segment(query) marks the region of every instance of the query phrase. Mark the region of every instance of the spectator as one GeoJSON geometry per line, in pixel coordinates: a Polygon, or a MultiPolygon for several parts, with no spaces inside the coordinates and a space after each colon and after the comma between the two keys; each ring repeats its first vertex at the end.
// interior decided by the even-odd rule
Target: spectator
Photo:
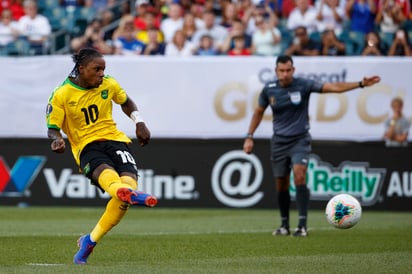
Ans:
{"type": "Polygon", "coordinates": [[[210,35],[206,34],[203,36],[202,36],[199,42],[199,44],[197,48],[194,53],[194,55],[203,56],[215,56],[219,54],[218,50],[214,47],[214,43],[213,39],[210,35]]]}
{"type": "Polygon", "coordinates": [[[403,102],[402,98],[396,97],[391,102],[391,107],[394,114],[384,122],[384,138],[386,146],[391,147],[403,147],[408,145],[408,135],[410,127],[410,121],[403,114],[403,102]]]}
{"type": "Polygon", "coordinates": [[[320,46],[318,42],[314,40],[309,38],[308,33],[306,27],[302,26],[301,27],[297,27],[295,30],[295,37],[292,43],[286,51],[285,50],[285,55],[308,56],[315,56],[320,55],[320,46]]]}
{"type": "Polygon", "coordinates": [[[321,55],[326,56],[344,56],[346,51],[346,47],[344,42],[340,41],[336,36],[334,30],[326,30],[322,33],[321,40],[321,55]]]}
{"type": "Polygon", "coordinates": [[[5,47],[16,40],[19,34],[17,23],[12,19],[12,14],[11,10],[7,9],[3,9],[1,13],[0,30],[0,49],[4,48],[5,47]]]}
{"type": "Polygon", "coordinates": [[[115,18],[115,16],[114,12],[109,9],[101,11],[99,17],[101,19],[102,27],[104,30],[107,26],[108,27],[107,30],[104,31],[104,40],[107,41],[111,40],[113,36],[114,30],[114,28],[111,28],[109,27],[113,22],[115,18]]]}
{"type": "Polygon", "coordinates": [[[31,50],[33,50],[34,54],[37,55],[46,54],[48,49],[48,40],[50,36],[51,32],[51,27],[50,23],[46,17],[38,13],[38,9],[37,2],[33,0],[25,0],[23,4],[25,15],[20,18],[18,22],[18,27],[20,34],[26,38],[29,41],[31,50]]]}
{"type": "Polygon", "coordinates": [[[143,51],[143,55],[164,55],[165,53],[165,44],[164,42],[160,42],[158,38],[158,34],[159,30],[155,28],[150,28],[147,30],[148,40],[148,41],[144,47],[143,51]]]}
{"type": "MultiPolygon", "coordinates": [[[[410,0],[390,0],[389,3],[390,6],[398,6],[402,13],[404,18],[409,19],[410,17],[411,9],[411,5],[410,0]]],[[[387,0],[378,0],[378,9],[381,9],[384,4],[384,2],[387,0]]]]}
{"type": "Polygon", "coordinates": [[[165,55],[168,56],[190,56],[194,55],[195,46],[192,42],[187,40],[182,30],[177,30],[174,34],[172,41],[171,41],[166,44],[165,55]]]}
{"type": "Polygon", "coordinates": [[[257,4],[250,7],[246,12],[242,19],[242,20],[245,24],[246,28],[246,32],[251,35],[254,33],[257,27],[255,21],[258,16],[261,16],[265,18],[271,27],[276,27],[278,24],[279,20],[277,16],[267,3],[263,2],[257,4]]]}
{"type": "MultiPolygon", "coordinates": [[[[380,1],[377,14],[375,20],[376,25],[380,26],[380,31],[387,33],[394,33],[398,30],[400,26],[407,18],[404,14],[402,10],[401,2],[399,1],[397,2],[393,0],[384,0],[380,1]]],[[[404,3],[408,1],[402,1],[404,3]]]]}
{"type": "Polygon", "coordinates": [[[213,39],[214,43],[214,47],[218,50],[221,51],[224,42],[228,32],[227,32],[226,28],[223,27],[215,22],[215,15],[212,13],[214,12],[206,11],[203,16],[204,24],[205,22],[205,27],[202,29],[197,30],[193,36],[192,41],[195,44],[199,44],[200,38],[206,34],[210,35],[213,39]]]}
{"type": "Polygon", "coordinates": [[[382,56],[386,55],[386,50],[383,45],[380,38],[379,34],[376,32],[372,31],[368,33],[367,33],[365,37],[365,44],[363,49],[361,53],[362,56],[382,56]]]}
{"type": "Polygon", "coordinates": [[[109,3],[109,1],[107,0],[85,0],[85,5],[86,7],[90,7],[97,11],[98,13],[107,8],[109,3]]]}
{"type": "Polygon", "coordinates": [[[388,52],[388,56],[412,56],[412,48],[409,40],[408,33],[403,29],[398,29],[396,33],[393,41],[388,52]]]}
{"type": "Polygon", "coordinates": [[[261,2],[265,2],[272,10],[278,18],[282,17],[282,10],[283,0],[261,0],[261,2]]]}
{"type": "Polygon", "coordinates": [[[233,48],[229,50],[227,55],[230,56],[248,56],[252,55],[252,53],[250,49],[246,47],[245,35],[239,35],[233,37],[234,44],[234,48],[233,48]]]}
{"type": "Polygon", "coordinates": [[[156,21],[155,14],[152,12],[146,12],[144,16],[145,25],[145,29],[141,29],[137,31],[137,35],[136,36],[137,40],[138,40],[146,44],[149,40],[149,30],[148,32],[149,28],[152,32],[156,30],[158,43],[159,42],[160,43],[164,42],[164,38],[163,34],[159,29],[157,26],[156,21]]]}
{"type": "Polygon", "coordinates": [[[377,8],[374,0],[347,0],[345,8],[346,17],[349,19],[350,25],[350,31],[354,31],[359,32],[366,34],[374,30],[375,26],[374,20],[377,12],[377,8]]]}
{"type": "Polygon", "coordinates": [[[68,8],[84,7],[85,3],[85,1],[83,0],[59,0],[59,5],[63,7],[68,8]]]}
{"type": "Polygon", "coordinates": [[[12,14],[13,20],[18,21],[21,17],[25,15],[25,13],[23,5],[23,0],[10,0],[10,6],[7,8],[11,10],[12,14]]]}
{"type": "Polygon", "coordinates": [[[136,15],[134,21],[137,30],[147,30],[147,28],[150,28],[155,27],[159,29],[160,27],[161,17],[156,16],[154,12],[154,9],[150,4],[149,0],[137,0],[135,3],[135,7],[136,15]],[[147,16],[146,18],[147,13],[151,13],[153,22],[152,21],[152,26],[147,26],[147,16]]]}
{"type": "Polygon", "coordinates": [[[281,38],[280,31],[276,28],[272,27],[270,23],[266,21],[263,16],[260,15],[255,17],[256,29],[252,36],[252,45],[251,50],[254,55],[267,56],[272,56],[279,55],[282,49],[280,44],[281,38]]]}
{"type": "Polygon", "coordinates": [[[114,54],[121,55],[140,55],[143,53],[144,43],[136,39],[136,33],[137,31],[135,27],[132,15],[128,15],[123,17],[120,22],[117,30],[116,31],[116,38],[112,40],[114,40],[114,54]]]}
{"type": "Polygon", "coordinates": [[[100,53],[105,54],[113,54],[113,47],[111,42],[109,43],[104,40],[104,33],[101,20],[95,19],[90,22],[82,36],[73,38],[70,43],[71,49],[73,52],[77,52],[81,49],[90,47],[95,49],[99,51],[100,53]]]}
{"type": "Polygon", "coordinates": [[[194,35],[198,28],[196,24],[195,18],[193,14],[189,12],[184,15],[183,22],[182,31],[183,31],[185,35],[187,40],[191,41],[194,35]]]}
{"type": "Polygon", "coordinates": [[[317,32],[322,33],[328,29],[333,29],[338,37],[342,33],[343,29],[343,23],[345,16],[345,11],[343,6],[339,5],[339,0],[320,0],[316,2],[317,15],[316,20],[317,18],[317,32]]]}
{"type": "MultiPolygon", "coordinates": [[[[250,12],[251,8],[255,7],[254,6],[254,4],[252,0],[243,0],[241,1],[237,1],[237,17],[242,20],[244,20],[247,15],[248,12],[250,12]]],[[[247,24],[247,20],[243,22],[246,24],[247,24]]]]}
{"type": "Polygon", "coordinates": [[[229,2],[224,4],[223,9],[222,20],[220,23],[220,25],[224,27],[228,30],[232,28],[233,24],[233,23],[238,17],[237,11],[235,3],[229,2]]]}
{"type": "MultiPolygon", "coordinates": [[[[203,28],[204,27],[203,16],[204,12],[207,10],[207,6],[206,5],[207,1],[203,0],[194,0],[191,5],[190,9],[190,13],[195,17],[196,26],[199,28],[203,28]]],[[[208,10],[212,10],[211,8],[208,10]]]]}
{"type": "Polygon", "coordinates": [[[223,44],[221,50],[221,52],[225,53],[234,48],[234,37],[241,36],[245,37],[244,38],[245,48],[246,48],[250,49],[252,45],[252,39],[251,35],[247,34],[245,30],[245,26],[243,22],[239,19],[238,19],[233,22],[233,26],[232,27],[229,31],[223,44]]]}
{"type": "Polygon", "coordinates": [[[295,0],[282,0],[282,11],[281,16],[283,19],[287,19],[290,15],[290,14],[296,6],[295,4],[295,0]]]}
{"type": "Polygon", "coordinates": [[[183,20],[181,8],[180,4],[174,3],[169,4],[168,17],[166,18],[161,22],[160,29],[163,33],[165,38],[166,43],[171,42],[173,38],[176,31],[181,29],[183,25],[183,20]]]}
{"type": "Polygon", "coordinates": [[[317,13],[316,9],[311,5],[309,0],[296,0],[296,7],[292,11],[289,16],[287,20],[287,29],[291,30],[295,30],[297,27],[302,26],[306,27],[307,32],[310,34],[317,31],[317,25],[316,21],[317,13]]]}

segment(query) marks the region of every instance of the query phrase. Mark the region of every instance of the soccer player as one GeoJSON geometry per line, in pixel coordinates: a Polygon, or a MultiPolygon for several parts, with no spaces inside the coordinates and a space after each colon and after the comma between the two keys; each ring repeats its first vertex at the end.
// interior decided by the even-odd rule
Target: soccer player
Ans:
{"type": "Polygon", "coordinates": [[[137,191],[137,167],[128,145],[132,142],[124,133],[118,130],[112,116],[112,102],[121,105],[122,111],[136,123],[136,135],[141,147],[147,145],[150,139],[150,132],[146,126],[135,104],[115,79],[104,74],[105,66],[105,61],[102,55],[94,49],[86,48],[72,55],[75,65],[72,71],[65,81],[52,92],[48,102],[46,118],[49,137],[52,151],[59,153],[63,153],[66,147],[61,131],[66,134],[76,163],[93,184],[111,196],[104,213],[90,234],[80,237],[78,241],[79,250],[74,257],[74,264],[86,264],[89,256],[98,242],[122,219],[130,205],[135,204],[150,207],[154,207],[157,203],[156,197],[142,192],[137,191]]]}
{"type": "Polygon", "coordinates": [[[299,216],[298,226],[292,236],[307,236],[307,213],[310,194],[306,184],[306,173],[309,155],[311,151],[311,137],[309,133],[309,119],[308,110],[309,100],[311,92],[326,93],[341,93],[355,89],[372,86],[380,81],[380,76],[365,77],[359,82],[322,83],[302,78],[292,77],[295,70],[291,56],[278,56],[275,71],[278,80],[267,83],[260,94],[258,101],[258,105],[255,110],[243,145],[243,150],[247,153],[251,153],[254,145],[253,134],[261,122],[265,109],[270,105],[273,115],[273,135],[271,141],[271,156],[272,168],[275,180],[281,219],[281,226],[272,235],[290,235],[289,224],[290,196],[289,190],[291,169],[292,170],[296,192],[296,199],[299,216]]]}

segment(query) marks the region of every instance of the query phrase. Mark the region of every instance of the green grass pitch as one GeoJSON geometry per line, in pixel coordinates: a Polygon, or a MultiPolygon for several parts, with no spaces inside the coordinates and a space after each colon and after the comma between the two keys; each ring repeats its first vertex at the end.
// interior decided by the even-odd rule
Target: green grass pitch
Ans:
{"type": "MultiPolygon", "coordinates": [[[[102,213],[103,208],[57,207],[34,207],[22,208],[1,206],[0,211],[0,274],[17,273],[159,273],[331,273],[412,273],[412,212],[378,212],[364,210],[361,221],[353,228],[346,230],[340,230],[333,228],[327,223],[323,211],[310,210],[309,221],[309,234],[308,238],[276,237],[271,235],[272,230],[278,226],[278,210],[238,209],[199,209],[131,208],[121,223],[110,232],[98,245],[89,259],[89,264],[84,266],[73,265],[72,258],[77,249],[76,241],[79,236],[90,231],[102,213]]],[[[292,228],[296,223],[296,212],[292,211],[292,228]]]]}

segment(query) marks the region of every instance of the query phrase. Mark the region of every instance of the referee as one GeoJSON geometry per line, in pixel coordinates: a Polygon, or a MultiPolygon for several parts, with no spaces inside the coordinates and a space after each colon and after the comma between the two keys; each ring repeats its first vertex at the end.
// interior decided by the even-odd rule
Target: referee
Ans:
{"type": "Polygon", "coordinates": [[[255,110],[243,145],[243,150],[247,153],[252,153],[254,144],[253,135],[261,121],[265,110],[270,105],[273,115],[273,135],[271,141],[271,159],[273,174],[275,178],[281,221],[280,227],[274,231],[272,235],[290,235],[289,215],[290,207],[290,195],[289,191],[291,170],[293,170],[293,175],[296,192],[296,199],[299,216],[298,225],[292,236],[304,237],[308,236],[307,227],[308,205],[310,193],[306,185],[306,173],[309,155],[311,151],[311,137],[309,133],[309,119],[308,110],[309,100],[311,92],[324,93],[341,93],[359,88],[369,87],[381,81],[379,76],[365,77],[359,82],[322,83],[307,79],[293,77],[295,70],[291,56],[278,56],[275,70],[277,79],[266,84],[260,94],[258,101],[258,105],[255,110]]]}

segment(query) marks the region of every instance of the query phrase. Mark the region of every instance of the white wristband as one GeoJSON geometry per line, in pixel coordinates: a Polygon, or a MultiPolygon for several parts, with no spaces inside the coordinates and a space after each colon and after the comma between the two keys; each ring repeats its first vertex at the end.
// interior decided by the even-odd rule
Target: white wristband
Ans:
{"type": "Polygon", "coordinates": [[[140,117],[139,111],[133,111],[130,115],[130,117],[136,124],[141,122],[145,122],[144,121],[141,116],[140,117]]]}

